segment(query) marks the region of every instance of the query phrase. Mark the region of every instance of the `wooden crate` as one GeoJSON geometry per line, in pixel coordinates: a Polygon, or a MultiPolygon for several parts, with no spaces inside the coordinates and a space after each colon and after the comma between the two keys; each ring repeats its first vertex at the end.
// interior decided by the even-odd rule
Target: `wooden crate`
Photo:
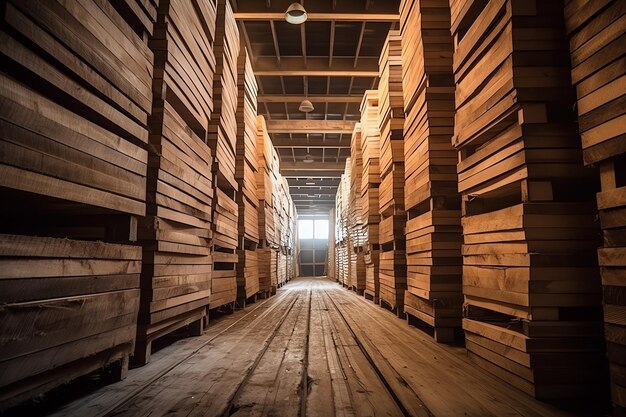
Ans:
{"type": "Polygon", "coordinates": [[[141,286],[142,296],[134,361],[141,365],[149,361],[152,340],[193,322],[195,335],[201,333],[206,309],[210,302],[212,262],[210,247],[213,197],[212,154],[205,142],[213,105],[213,74],[215,70],[215,61],[212,51],[214,38],[216,10],[211,3],[174,1],[160,3],[154,38],[148,42],[155,55],[155,74],[152,88],[155,93],[150,120],[150,153],[148,181],[148,215],[140,221],[139,236],[144,248],[141,286]],[[193,52],[201,46],[206,52],[199,57],[193,52]],[[182,83],[180,77],[190,77],[194,83],[182,83]]]}
{"type": "Polygon", "coordinates": [[[603,303],[606,343],[611,376],[611,392],[615,415],[626,415],[626,363],[623,359],[626,355],[626,245],[625,229],[626,197],[626,136],[624,103],[625,97],[623,85],[626,78],[624,71],[624,58],[625,46],[623,40],[624,5],[617,1],[596,2],[576,0],[565,1],[565,25],[568,33],[572,68],[571,77],[577,93],[578,123],[582,138],[583,155],[585,164],[597,164],[600,170],[601,191],[596,195],[603,235],[603,245],[598,251],[598,255],[603,288],[603,303]]]}
{"type": "Polygon", "coordinates": [[[0,331],[2,341],[0,349],[2,360],[0,367],[0,409],[5,409],[43,393],[74,378],[117,362],[117,378],[123,378],[128,368],[128,356],[133,353],[137,324],[136,319],[139,306],[139,276],[141,268],[141,247],[135,246],[74,240],[0,234],[0,331]]]}

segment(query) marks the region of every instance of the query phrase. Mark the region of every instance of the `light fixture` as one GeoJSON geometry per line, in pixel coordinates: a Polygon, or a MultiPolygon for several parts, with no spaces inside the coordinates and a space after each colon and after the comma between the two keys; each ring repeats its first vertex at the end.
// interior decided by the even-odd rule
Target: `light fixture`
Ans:
{"type": "Polygon", "coordinates": [[[305,183],[307,185],[314,185],[316,184],[314,180],[312,178],[308,178],[305,183]]]}
{"type": "Polygon", "coordinates": [[[305,9],[301,4],[297,3],[292,3],[288,8],[285,14],[285,19],[288,23],[293,24],[300,24],[304,23],[307,19],[307,13],[305,9]]]}
{"type": "Polygon", "coordinates": [[[308,113],[314,110],[314,107],[312,103],[308,99],[304,99],[300,104],[299,109],[299,111],[306,113],[308,113]]]}
{"type": "Polygon", "coordinates": [[[313,163],[314,161],[314,160],[311,156],[310,154],[306,154],[305,158],[303,160],[304,163],[313,163]]]}

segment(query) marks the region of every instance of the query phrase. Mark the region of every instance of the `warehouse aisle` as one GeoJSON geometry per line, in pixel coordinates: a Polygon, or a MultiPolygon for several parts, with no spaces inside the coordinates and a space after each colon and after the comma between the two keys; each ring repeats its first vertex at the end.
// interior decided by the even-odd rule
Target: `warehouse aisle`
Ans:
{"type": "Polygon", "coordinates": [[[474,367],[467,358],[464,349],[439,345],[389,312],[332,282],[322,278],[296,280],[279,290],[277,295],[220,320],[201,337],[183,340],[155,354],[152,362],[142,368],[132,370],[125,381],[105,387],[56,411],[58,416],[229,416],[455,416],[562,416],[569,415],[533,399],[474,367]]]}

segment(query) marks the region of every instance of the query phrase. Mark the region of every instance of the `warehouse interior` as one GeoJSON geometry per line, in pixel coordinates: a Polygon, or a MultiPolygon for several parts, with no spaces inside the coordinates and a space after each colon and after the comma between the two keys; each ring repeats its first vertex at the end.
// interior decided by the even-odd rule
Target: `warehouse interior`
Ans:
{"type": "Polygon", "coordinates": [[[626,403],[626,2],[617,0],[51,0],[44,1],[2,0],[0,4],[0,319],[0,416],[212,416],[625,417],[626,403]]]}

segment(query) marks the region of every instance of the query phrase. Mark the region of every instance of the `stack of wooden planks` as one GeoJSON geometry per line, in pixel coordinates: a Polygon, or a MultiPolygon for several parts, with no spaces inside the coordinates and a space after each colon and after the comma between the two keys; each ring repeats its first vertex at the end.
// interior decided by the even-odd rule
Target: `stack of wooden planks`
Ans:
{"type": "Polygon", "coordinates": [[[450,12],[448,0],[438,0],[426,3],[414,0],[406,0],[401,3],[402,63],[405,111],[407,115],[404,126],[405,183],[407,190],[413,190],[405,194],[405,207],[408,217],[406,226],[407,280],[404,305],[409,323],[430,326],[437,342],[452,342],[461,327],[462,303],[462,266],[461,247],[462,241],[460,199],[457,189],[457,176],[456,172],[457,154],[451,142],[454,128],[454,84],[452,68],[453,40],[450,31],[450,12]]]}
{"type": "Polygon", "coordinates": [[[611,377],[611,390],[615,416],[626,416],[626,201],[626,130],[625,59],[626,46],[623,33],[626,8],[622,1],[600,1],[567,0],[565,10],[566,29],[569,37],[572,69],[571,77],[577,93],[577,106],[582,143],[584,163],[599,165],[602,191],[596,195],[604,241],[598,252],[603,289],[605,333],[611,377]]]}
{"type": "Polygon", "coordinates": [[[135,8],[124,13],[108,1],[56,2],[4,1],[0,6],[2,66],[0,76],[0,221],[2,229],[0,240],[0,411],[92,371],[114,364],[117,378],[124,377],[135,344],[139,303],[139,277],[142,255],[137,239],[137,217],[146,214],[146,179],[148,167],[148,116],[151,112],[154,57],[146,41],[153,31],[156,9],[150,1],[142,11],[134,1],[129,1],[135,8]]]}
{"type": "Polygon", "coordinates": [[[212,51],[214,37],[216,10],[212,4],[202,1],[187,2],[175,0],[159,4],[155,33],[149,44],[155,55],[155,72],[152,89],[155,95],[150,118],[150,153],[148,179],[147,215],[140,223],[139,236],[144,246],[137,345],[134,360],[140,364],[146,363],[150,358],[151,343],[154,339],[193,322],[195,334],[201,333],[206,307],[210,303],[212,259],[210,253],[210,245],[213,193],[211,166],[213,161],[211,151],[205,143],[213,106],[213,77],[215,62],[212,51]],[[182,81],[188,77],[195,82],[182,81]]]}
{"type": "MultiPolygon", "coordinates": [[[[348,227],[349,223],[349,202],[350,188],[349,171],[344,170],[337,189],[335,210],[336,216],[336,223],[335,227],[336,233],[335,241],[337,265],[336,274],[337,281],[344,286],[348,286],[350,278],[350,236],[348,227]]],[[[349,165],[349,158],[347,158],[346,165],[349,165]]]]}
{"type": "Polygon", "coordinates": [[[378,126],[378,94],[376,90],[366,90],[361,106],[361,154],[363,167],[360,186],[361,198],[361,217],[363,222],[364,240],[365,284],[364,296],[377,303],[379,302],[380,283],[379,276],[379,229],[380,217],[379,212],[380,160],[380,136],[378,126]]]}
{"type": "Polygon", "coordinates": [[[350,170],[349,210],[348,217],[350,240],[351,245],[350,252],[350,275],[348,287],[360,294],[363,294],[365,287],[365,270],[364,247],[365,243],[363,214],[361,196],[362,198],[361,190],[363,166],[361,147],[361,124],[357,123],[352,134],[351,141],[351,148],[350,165],[345,168],[350,170]]]}
{"type": "Polygon", "coordinates": [[[1,336],[0,351],[0,409],[4,409],[42,393],[70,380],[117,361],[116,378],[123,378],[128,367],[128,358],[134,349],[139,303],[139,276],[141,269],[141,247],[135,246],[52,238],[0,234],[0,332],[1,336]]]}
{"type": "Polygon", "coordinates": [[[211,309],[234,304],[237,296],[237,261],[239,211],[236,199],[238,187],[235,177],[236,171],[236,156],[238,129],[237,123],[238,103],[238,60],[240,44],[239,33],[230,2],[226,0],[217,0],[217,7],[215,40],[213,49],[216,60],[216,68],[214,84],[214,112],[208,135],[208,143],[214,154],[213,168],[215,197],[213,207],[213,272],[211,294],[211,309]]]}
{"type": "Polygon", "coordinates": [[[258,210],[259,202],[256,179],[258,169],[256,136],[257,122],[257,96],[258,88],[252,68],[251,61],[247,50],[242,45],[237,66],[238,74],[237,78],[238,92],[236,157],[236,166],[235,177],[238,182],[238,188],[236,198],[238,209],[238,233],[239,237],[237,275],[237,297],[240,305],[245,304],[245,300],[259,293],[259,276],[257,248],[259,239],[259,227],[258,210]]]}
{"type": "Polygon", "coordinates": [[[256,178],[258,200],[259,240],[259,290],[267,295],[276,291],[277,285],[277,269],[270,266],[276,263],[275,253],[278,248],[276,237],[275,212],[273,202],[275,178],[277,168],[277,159],[276,152],[268,133],[265,118],[259,115],[256,122],[257,163],[258,167],[256,178]]]}
{"type": "Polygon", "coordinates": [[[596,255],[598,231],[596,222],[594,170],[583,167],[580,142],[571,108],[575,99],[569,77],[569,52],[563,28],[563,6],[557,2],[503,0],[475,3],[453,0],[451,4],[451,28],[455,41],[453,64],[456,85],[454,143],[458,151],[459,190],[462,194],[464,327],[470,357],[480,366],[537,398],[545,399],[592,396],[603,393],[605,377],[600,281],[596,255]]]}
{"type": "Polygon", "coordinates": [[[404,148],[403,133],[404,117],[402,79],[401,39],[399,31],[390,31],[384,44],[379,62],[380,80],[378,90],[378,129],[380,133],[380,169],[379,208],[380,217],[379,240],[381,247],[381,292],[380,301],[401,314],[403,309],[404,293],[406,286],[406,267],[404,230],[406,221],[406,214],[404,210],[404,148]]]}

